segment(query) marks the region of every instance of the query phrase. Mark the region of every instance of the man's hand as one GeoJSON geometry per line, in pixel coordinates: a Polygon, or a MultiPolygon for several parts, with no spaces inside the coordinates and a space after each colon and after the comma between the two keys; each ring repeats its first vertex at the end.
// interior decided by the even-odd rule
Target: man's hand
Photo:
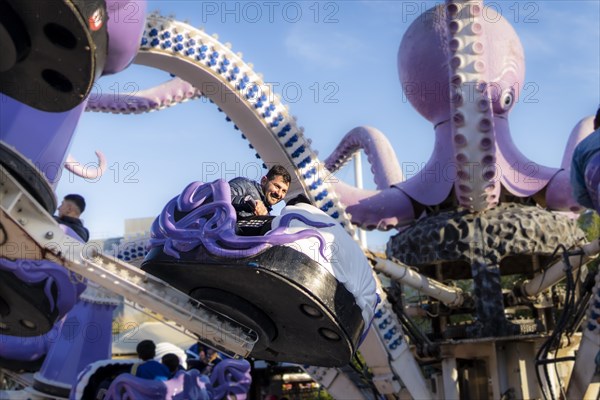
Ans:
{"type": "Polygon", "coordinates": [[[255,205],[254,214],[258,216],[261,215],[268,215],[268,211],[266,207],[262,201],[258,200],[255,205]]]}

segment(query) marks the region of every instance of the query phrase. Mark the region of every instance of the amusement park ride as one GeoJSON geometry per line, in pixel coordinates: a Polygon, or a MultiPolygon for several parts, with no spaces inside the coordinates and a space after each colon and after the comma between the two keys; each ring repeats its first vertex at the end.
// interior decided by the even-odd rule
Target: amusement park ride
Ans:
{"type": "Polygon", "coordinates": [[[0,0],[0,90],[3,94],[0,151],[0,367],[6,390],[0,391],[0,399],[96,398],[104,382],[107,399],[223,398],[227,393],[243,398],[244,357],[298,363],[336,399],[412,398],[417,399],[596,399],[600,392],[600,275],[588,274],[585,266],[600,250],[598,238],[588,243],[572,215],[583,211],[571,195],[569,169],[574,147],[593,131],[591,118],[583,119],[572,131],[561,167],[528,169],[531,164],[512,141],[507,118],[524,77],[524,52],[513,28],[500,16],[492,23],[482,17],[483,1],[448,1],[429,10],[409,27],[399,47],[398,66],[402,85],[436,82],[450,94],[432,99],[407,90],[408,101],[434,126],[435,143],[430,162],[414,178],[404,179],[387,138],[374,128],[359,127],[349,132],[329,157],[321,162],[285,105],[241,57],[214,37],[183,22],[145,12],[146,2],[135,2],[145,16],[136,23],[111,20],[106,11],[130,4],[111,0],[0,0]],[[286,206],[265,235],[239,235],[226,181],[193,182],[167,204],[155,222],[141,260],[110,256],[83,245],[75,233],[55,222],[57,175],[40,166],[51,163],[63,164],[79,118],[85,110],[126,114],[150,112],[205,95],[221,109],[250,142],[265,165],[292,165],[291,195],[306,194],[314,205],[286,206]],[[145,381],[128,374],[132,361],[111,359],[111,320],[119,294],[169,325],[232,357],[206,378],[195,372],[182,372],[167,382],[145,381]],[[99,76],[119,73],[133,62],[169,72],[177,78],[127,99],[88,95],[99,76]],[[368,155],[378,189],[368,190],[326,180],[361,149],[368,155]],[[399,231],[389,241],[385,255],[370,253],[351,238],[355,227],[399,231]],[[426,171],[433,164],[450,165],[456,169],[455,180],[434,180],[426,171]],[[428,300],[413,305],[402,294],[409,287],[420,291],[428,300]],[[524,179],[517,182],[501,173],[516,165],[524,179]],[[513,287],[502,287],[501,277],[521,276],[513,287]],[[329,256],[322,250],[331,243],[344,250],[329,256]],[[200,92],[207,83],[219,88],[218,94],[200,92]],[[98,335],[83,334],[89,326],[96,326],[98,335]],[[468,290],[447,283],[460,280],[468,290]],[[428,327],[424,334],[416,320],[428,327]],[[363,371],[350,367],[365,363],[363,371]]]}

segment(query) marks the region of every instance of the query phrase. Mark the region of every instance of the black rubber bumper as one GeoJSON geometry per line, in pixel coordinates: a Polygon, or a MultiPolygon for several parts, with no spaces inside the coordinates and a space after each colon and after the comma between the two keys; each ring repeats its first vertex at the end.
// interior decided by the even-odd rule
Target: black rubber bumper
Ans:
{"type": "Polygon", "coordinates": [[[323,267],[306,255],[291,248],[283,246],[274,246],[254,257],[241,259],[220,258],[208,255],[201,246],[176,259],[163,253],[161,248],[152,249],[142,264],[142,269],[163,280],[213,309],[258,332],[259,339],[250,356],[258,359],[324,366],[341,366],[349,362],[355,350],[364,327],[360,308],[356,304],[353,295],[323,267]]]}

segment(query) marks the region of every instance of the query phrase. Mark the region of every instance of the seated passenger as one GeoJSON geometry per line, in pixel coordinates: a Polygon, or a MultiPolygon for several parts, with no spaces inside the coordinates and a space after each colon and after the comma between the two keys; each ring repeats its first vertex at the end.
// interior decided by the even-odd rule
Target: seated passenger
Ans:
{"type": "MultiPolygon", "coordinates": [[[[287,245],[309,255],[322,266],[328,270],[355,298],[356,303],[361,309],[366,331],[373,317],[375,308],[379,300],[371,266],[361,248],[339,223],[324,212],[311,204],[310,200],[302,194],[287,202],[280,215],[272,220],[272,229],[277,228],[285,215],[293,213],[303,216],[310,220],[330,224],[328,227],[319,228],[318,230],[325,240],[326,245],[325,254],[326,258],[322,257],[319,251],[319,243],[316,237],[303,238],[287,245]]],[[[307,228],[307,225],[295,218],[284,231],[288,233],[295,233],[307,228]]]]}
{"type": "Polygon", "coordinates": [[[169,370],[170,374],[169,378],[173,378],[177,372],[181,370],[185,370],[183,366],[181,365],[179,357],[173,353],[168,353],[163,355],[161,359],[162,364],[166,366],[169,370]]]}
{"type": "Polygon", "coordinates": [[[142,361],[142,363],[136,364],[132,367],[131,374],[141,378],[159,380],[168,380],[170,376],[170,372],[167,367],[154,359],[156,352],[156,344],[151,340],[144,340],[137,344],[136,349],[138,356],[142,361]]]}
{"type": "Polygon", "coordinates": [[[254,216],[262,216],[269,215],[273,206],[283,200],[287,193],[291,180],[291,176],[287,170],[281,165],[275,165],[270,169],[266,175],[262,177],[260,183],[244,177],[238,177],[229,181],[232,204],[236,212],[238,219],[243,218],[248,218],[254,216]]]}
{"type": "MultiPolygon", "coordinates": [[[[307,203],[284,207],[281,217],[273,217],[273,229],[262,236],[241,236],[236,234],[237,225],[235,210],[231,203],[231,188],[223,179],[209,183],[193,182],[167,204],[152,226],[151,249],[142,265],[142,269],[212,308],[258,332],[258,342],[250,356],[265,360],[324,366],[340,366],[348,362],[372,318],[377,300],[376,287],[371,268],[360,247],[334,218],[307,203]],[[181,219],[175,220],[177,212],[186,213],[181,219]],[[286,301],[272,301],[273,297],[286,301]]],[[[194,352],[201,367],[210,363],[200,359],[200,349],[194,352]]]]}
{"type": "Polygon", "coordinates": [[[209,351],[211,349],[199,342],[198,342],[193,345],[186,351],[188,368],[191,369],[196,369],[202,373],[206,373],[207,369],[211,363],[209,351]]]}
{"type": "Polygon", "coordinates": [[[84,198],[77,194],[70,194],[65,196],[57,210],[58,215],[54,217],[57,222],[70,228],[86,243],[89,239],[89,232],[87,228],[85,228],[79,216],[84,212],[86,204],[84,198]]]}

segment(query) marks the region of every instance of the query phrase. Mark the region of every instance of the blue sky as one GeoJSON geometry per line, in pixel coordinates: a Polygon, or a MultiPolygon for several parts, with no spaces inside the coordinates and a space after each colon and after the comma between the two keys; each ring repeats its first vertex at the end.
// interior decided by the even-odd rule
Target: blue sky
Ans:
{"type": "MultiPolygon", "coordinates": [[[[233,2],[187,1],[149,1],[148,9],[218,34],[220,42],[230,42],[234,51],[243,53],[245,62],[251,62],[288,105],[322,159],[329,155],[346,132],[357,126],[368,125],[378,128],[390,139],[401,165],[420,165],[428,160],[433,146],[433,127],[403,98],[396,66],[397,51],[404,32],[419,13],[437,3],[417,1],[361,1],[233,2]]],[[[83,217],[93,239],[123,235],[123,219],[153,216],[160,212],[165,203],[193,180],[207,181],[244,174],[257,179],[259,165],[248,145],[214,105],[205,100],[196,100],[159,112],[126,116],[107,114],[84,113],[69,152],[83,163],[94,161],[93,151],[98,148],[106,154],[109,168],[104,176],[93,182],[74,177],[65,172],[57,188],[59,198],[71,192],[82,193],[89,203],[83,217]]],[[[529,85],[510,114],[511,131],[515,142],[524,154],[537,163],[558,168],[570,130],[583,117],[593,114],[600,103],[600,1],[498,1],[485,3],[497,10],[513,25],[523,44],[526,60],[526,81],[529,85]]],[[[169,79],[168,73],[133,65],[124,72],[102,78],[97,85],[104,93],[127,92],[131,87],[143,89],[169,79]]],[[[369,243],[380,249],[390,234],[369,234],[369,243]]],[[[348,166],[335,176],[353,182],[352,167],[348,166]]],[[[365,186],[371,187],[372,178],[363,156],[365,186]]]]}

